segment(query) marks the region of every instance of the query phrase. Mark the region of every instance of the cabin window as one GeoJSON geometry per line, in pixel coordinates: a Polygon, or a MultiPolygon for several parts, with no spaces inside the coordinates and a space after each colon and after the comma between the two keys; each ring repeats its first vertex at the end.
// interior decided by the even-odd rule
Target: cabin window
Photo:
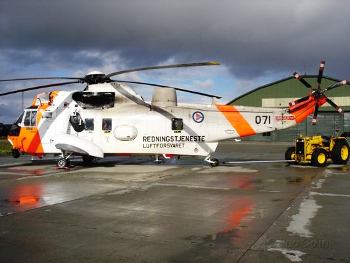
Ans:
{"type": "Polygon", "coordinates": [[[28,127],[31,126],[36,126],[36,117],[37,111],[28,111],[28,109],[25,113],[23,124],[23,125],[28,127]]]}
{"type": "Polygon", "coordinates": [[[179,130],[183,130],[183,119],[179,118],[173,118],[172,121],[172,130],[179,131],[179,130]]]}
{"type": "Polygon", "coordinates": [[[102,130],[106,132],[110,132],[112,129],[112,119],[110,118],[103,118],[102,121],[102,130]]]}
{"type": "Polygon", "coordinates": [[[85,130],[92,131],[94,130],[94,119],[92,118],[86,118],[85,121],[85,130]]]}

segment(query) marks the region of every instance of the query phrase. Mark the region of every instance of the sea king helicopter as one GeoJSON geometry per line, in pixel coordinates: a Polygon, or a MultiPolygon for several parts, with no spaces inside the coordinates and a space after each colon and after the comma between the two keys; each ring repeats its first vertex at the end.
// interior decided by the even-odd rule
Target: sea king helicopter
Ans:
{"type": "Polygon", "coordinates": [[[286,108],[268,108],[226,105],[217,103],[219,96],[170,86],[134,81],[118,80],[111,77],[132,72],[176,68],[220,65],[218,62],[207,62],[156,66],[130,69],[106,74],[97,71],[91,72],[83,77],[39,77],[8,79],[2,79],[0,82],[35,80],[60,80],[65,82],[53,83],[1,93],[0,96],[40,89],[80,83],[86,86],[83,90],[69,91],[53,91],[36,95],[33,100],[31,106],[27,107],[11,128],[8,139],[12,146],[13,157],[18,157],[24,153],[40,157],[50,153],[59,156],[57,163],[59,168],[69,167],[71,154],[80,155],[87,164],[97,158],[103,158],[109,155],[143,155],[162,156],[166,158],[173,156],[203,156],[205,161],[212,166],[219,166],[219,161],[211,156],[216,150],[219,141],[249,136],[281,129],[285,129],[304,121],[308,115],[313,114],[313,124],[316,122],[319,107],[327,102],[338,111],[343,111],[325,95],[327,91],[349,83],[345,80],[334,84],[322,90],[320,86],[325,63],[321,61],[316,87],[312,87],[300,74],[294,72],[294,77],[311,90],[307,96],[293,101],[286,108]],[[211,105],[191,104],[182,104],[177,102],[177,91],[213,98],[211,105]],[[125,84],[148,85],[154,87],[151,103],[147,102],[130,87],[125,84]]]}

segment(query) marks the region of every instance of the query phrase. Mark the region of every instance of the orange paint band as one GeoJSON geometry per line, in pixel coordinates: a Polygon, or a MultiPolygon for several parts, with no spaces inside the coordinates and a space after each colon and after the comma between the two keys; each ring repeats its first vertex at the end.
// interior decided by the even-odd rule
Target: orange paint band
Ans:
{"type": "Polygon", "coordinates": [[[249,136],[251,135],[255,135],[256,133],[255,131],[243,116],[234,106],[230,105],[216,105],[216,106],[220,112],[222,112],[225,117],[228,121],[241,137],[249,136]]]}

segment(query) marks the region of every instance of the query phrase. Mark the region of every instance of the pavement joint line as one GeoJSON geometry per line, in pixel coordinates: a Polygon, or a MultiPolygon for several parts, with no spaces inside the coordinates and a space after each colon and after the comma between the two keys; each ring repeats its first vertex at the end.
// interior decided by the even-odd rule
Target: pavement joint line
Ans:
{"type": "Polygon", "coordinates": [[[190,188],[203,189],[224,190],[233,190],[233,188],[223,187],[213,187],[207,186],[193,185],[179,184],[161,183],[156,183],[153,185],[160,186],[178,187],[190,188]]]}
{"type": "Polygon", "coordinates": [[[310,192],[310,195],[313,196],[317,195],[318,196],[323,196],[338,197],[350,197],[350,195],[342,194],[327,193],[321,192],[310,192]]]}
{"type": "Polygon", "coordinates": [[[18,163],[4,164],[0,164],[0,168],[12,167],[17,166],[29,164],[32,164],[29,162],[16,162],[18,163]]]}
{"type": "Polygon", "coordinates": [[[0,175],[19,175],[19,173],[15,172],[6,172],[0,171],[0,175]]]}
{"type": "Polygon", "coordinates": [[[132,212],[147,213],[147,214],[151,213],[163,216],[165,216],[175,218],[173,217],[182,218],[188,218],[195,219],[199,221],[204,221],[208,222],[208,221],[212,222],[216,222],[220,223],[225,222],[224,220],[220,219],[209,219],[206,217],[198,217],[198,215],[196,214],[179,215],[176,213],[173,214],[168,212],[160,212],[155,210],[143,209],[131,209],[123,207],[118,207],[117,206],[118,210],[122,210],[132,212]]]}
{"type": "Polygon", "coordinates": [[[288,203],[286,208],[282,210],[261,234],[257,237],[255,241],[253,241],[251,245],[246,249],[245,250],[242,255],[238,258],[236,262],[240,262],[247,253],[249,250],[253,250],[252,247],[266,234],[268,230],[272,228],[278,220],[285,212],[289,210],[292,205],[293,207],[293,205],[299,197],[301,197],[306,194],[306,192],[311,190],[312,182],[320,177],[324,175],[324,171],[322,174],[319,174],[313,178],[313,180],[308,184],[310,185],[306,185],[303,187],[301,189],[293,199],[288,203]]]}

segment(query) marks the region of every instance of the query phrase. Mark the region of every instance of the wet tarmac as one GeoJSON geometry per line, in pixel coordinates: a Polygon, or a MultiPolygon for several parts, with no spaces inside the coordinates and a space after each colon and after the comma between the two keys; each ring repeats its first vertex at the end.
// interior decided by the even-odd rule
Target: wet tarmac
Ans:
{"type": "MultiPolygon", "coordinates": [[[[350,262],[350,166],[329,166],[325,168],[314,168],[306,166],[295,166],[284,163],[244,163],[212,168],[204,164],[201,159],[189,158],[168,161],[163,164],[154,164],[151,158],[128,157],[109,158],[89,167],[83,167],[80,160],[73,161],[73,168],[59,171],[52,161],[31,162],[29,158],[13,159],[2,157],[0,161],[0,262],[299,262],[350,262]]],[[[221,160],[245,161],[250,160],[282,160],[287,145],[266,143],[243,143],[225,142],[219,146],[216,156],[221,160]]]]}

